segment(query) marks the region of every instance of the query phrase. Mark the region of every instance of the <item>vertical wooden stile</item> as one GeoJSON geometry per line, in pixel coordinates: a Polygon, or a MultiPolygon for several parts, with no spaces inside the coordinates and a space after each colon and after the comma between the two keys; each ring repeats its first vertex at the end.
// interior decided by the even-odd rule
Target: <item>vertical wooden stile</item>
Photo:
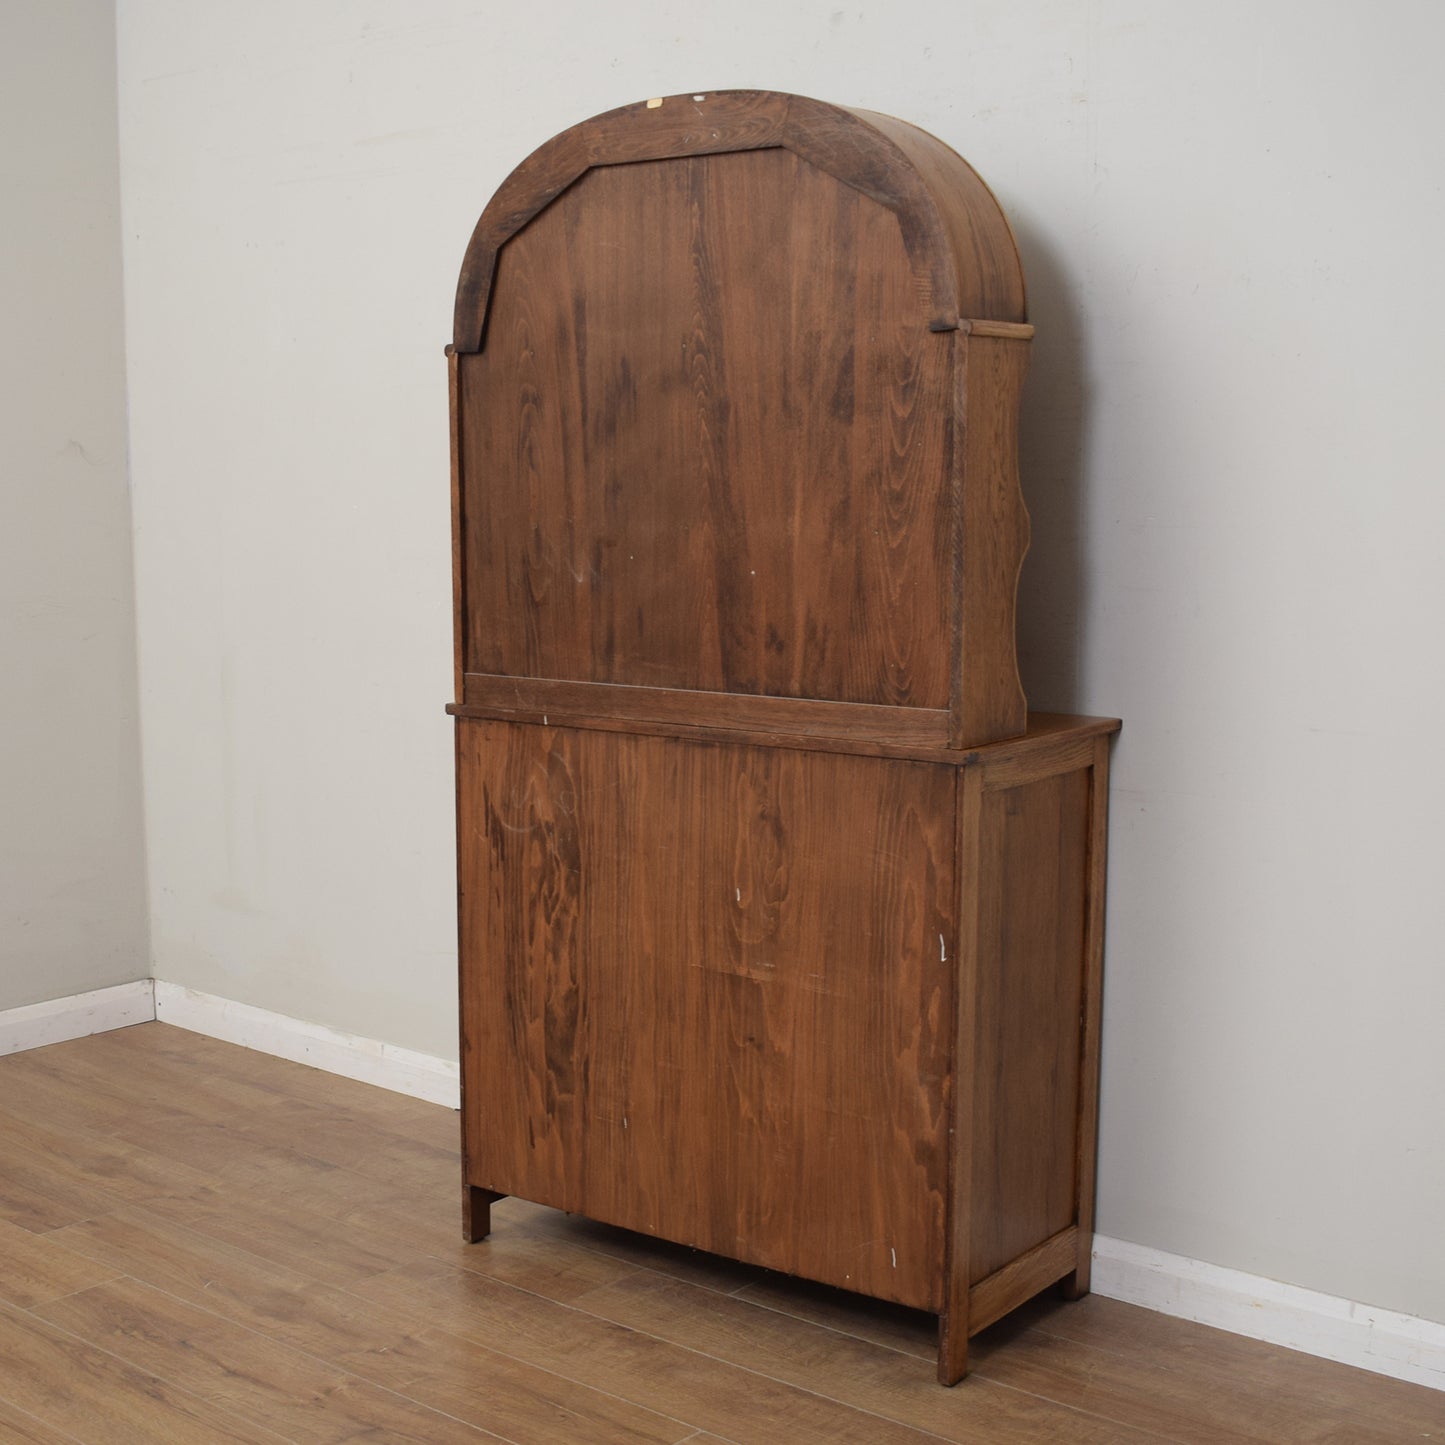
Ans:
{"type": "Polygon", "coordinates": [[[1096,1184],[1102,1001],[1105,887],[1107,861],[1109,738],[1097,738],[1091,775],[1088,868],[1089,881],[1084,954],[1083,1008],[1081,1014],[1081,1055],[1076,1175],[1079,1243],[1076,1269],[1062,1284],[1066,1298],[1078,1298],[1089,1293],[1096,1184]]]}
{"type": "Polygon", "coordinates": [[[982,770],[976,766],[957,769],[955,784],[956,850],[960,924],[956,964],[953,974],[953,1045],[951,1071],[953,1091],[949,1145],[950,1190],[947,1239],[944,1259],[945,1303],[940,1319],[938,1382],[953,1386],[966,1374],[970,1331],[971,1243],[973,1230],[971,1182],[974,1168],[974,1084],[977,1065],[976,988],[979,965],[980,921],[977,907],[982,815],[982,770]]]}

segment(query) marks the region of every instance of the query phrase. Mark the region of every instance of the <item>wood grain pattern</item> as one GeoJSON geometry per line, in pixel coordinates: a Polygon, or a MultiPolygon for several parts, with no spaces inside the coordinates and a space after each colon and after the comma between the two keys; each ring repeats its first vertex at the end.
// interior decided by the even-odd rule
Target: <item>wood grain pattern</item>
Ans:
{"type": "Polygon", "coordinates": [[[960,532],[955,590],[954,653],[950,740],[956,745],[1023,734],[1027,723],[1027,704],[1018,672],[1015,647],[1017,586],[1031,530],[1020,487],[1018,461],[1019,410],[1029,355],[1027,342],[971,332],[956,336],[956,405],[962,436],[954,449],[955,481],[960,532]]]}
{"type": "Polygon", "coordinates": [[[170,1381],[128,1363],[66,1331],[51,1326],[31,1312],[22,1313],[0,1303],[0,1358],[6,1366],[0,1381],[0,1401],[74,1440],[114,1442],[153,1440],[172,1445],[214,1445],[218,1441],[244,1442],[248,1445],[275,1445],[286,1438],[233,1412],[221,1409],[170,1381]]]}
{"type": "MultiPolygon", "coordinates": [[[[1095,762],[1100,731],[1057,732],[1051,735],[1036,731],[1031,725],[1028,741],[1032,746],[1003,748],[977,752],[973,756],[980,768],[982,786],[987,791],[1003,791],[1015,789],[1061,775],[1091,768],[1095,762]]],[[[1102,730],[1105,737],[1118,730],[1118,723],[1102,730]]]]}
{"type": "MultiPolygon", "coordinates": [[[[58,1239],[66,1248],[140,1277],[159,1290],[306,1355],[332,1362],[354,1375],[408,1397],[416,1403],[517,1441],[548,1445],[569,1429],[577,1439],[677,1441],[682,1430],[677,1422],[478,1345],[451,1340],[379,1304],[311,1279],[306,1272],[279,1264],[196,1231],[176,1226],[140,1207],[63,1231],[58,1239]]],[[[550,1282],[536,1271],[526,1277],[533,1286],[550,1282]]],[[[227,1351],[227,1364],[236,1363],[236,1353],[227,1351]]]]}
{"type": "Polygon", "coordinates": [[[116,1271],[108,1270],[58,1245],[54,1236],[35,1233],[0,1219],[0,1299],[22,1307],[32,1307],[116,1277],[116,1271]]]}
{"type": "Polygon", "coordinates": [[[124,1137],[125,1119],[118,1119],[111,1137],[96,1139],[91,1147],[88,1168],[77,1165],[63,1145],[62,1120],[46,1112],[57,1106],[64,1107],[67,1089],[42,1067],[18,1071],[12,1092],[4,1099],[7,1147],[0,1175],[0,1218],[30,1231],[52,1230],[89,1214],[106,1212],[133,1200],[167,1190],[182,1191],[207,1187],[214,1180],[182,1161],[169,1159],[124,1137]]]}
{"type": "Polygon", "coordinates": [[[1098,989],[1089,896],[1104,885],[1092,828],[1095,766],[1111,721],[1029,722],[1015,658],[1015,589],[1030,530],[1018,483],[1017,426],[1030,337],[1018,250],[1001,208],[976,173],[944,143],[900,121],[797,97],[755,90],[660,98],[585,121],[546,143],[509,177],[480,219],[460,275],[450,362],[456,577],[458,830],[464,1138],[463,1237],[478,1242],[509,1195],[938,1313],[940,1379],[962,1376],[971,1333],[1043,1283],[1068,1239],[1075,1291],[1086,1287],[1092,1135],[1085,988],[1098,989]]]}
{"type": "Polygon", "coordinates": [[[286,1438],[329,1445],[371,1436],[416,1445],[477,1445],[500,1436],[435,1412],[329,1364],[323,1363],[147,1285],[125,1280],[93,1288],[47,1305],[34,1312],[78,1338],[145,1371],[167,1370],[178,1384],[214,1406],[242,1419],[263,1417],[286,1438]]]}
{"type": "Polygon", "coordinates": [[[1032,340],[1036,330],[1031,324],[999,321],[960,318],[956,329],[968,335],[984,337],[996,337],[1011,340],[1032,340]]]}
{"type": "Polygon", "coordinates": [[[800,1341],[795,1322],[728,1297],[707,1299],[700,1289],[659,1275],[640,1273],[586,1295],[580,1303],[590,1312],[632,1328],[655,1328],[699,1351],[798,1385],[824,1368],[836,1393],[845,1403],[883,1419],[904,1417],[936,1438],[959,1442],[990,1442],[1015,1438],[1025,1429],[1033,1439],[1080,1445],[1136,1445],[1139,1438],[1127,1425],[1057,1410],[1046,1401],[1032,1401],[983,1380],[958,1393],[941,1392],[919,1371],[901,1368],[894,1352],[841,1332],[800,1341]]]}
{"type": "MultiPolygon", "coordinates": [[[[204,1199],[161,1196],[145,1202],[147,1211],[172,1225],[205,1235],[223,1244],[261,1254],[280,1268],[300,1269],[339,1288],[374,1274],[415,1260],[427,1252],[426,1243],[405,1232],[406,1214],[396,1207],[377,1218],[360,1217],[355,1210],[356,1176],[350,1170],[331,1170],[352,1196],[353,1208],[338,1211],[328,1200],[307,1196],[303,1181],[271,1167],[272,1160],[249,1139],[242,1154],[257,1153],[250,1164],[260,1172],[242,1176],[204,1199]],[[272,1189],[285,1191],[288,1202],[282,1207],[253,1181],[269,1178],[272,1189]]],[[[447,1239],[455,1240],[455,1228],[447,1230],[447,1239]]]]}
{"type": "Polygon", "coordinates": [[[1032,1248],[1015,1256],[1004,1265],[982,1280],[970,1291],[969,1310],[969,1327],[971,1334],[980,1331],[1072,1270],[1077,1260],[1079,1230],[1071,1225],[1032,1248]]]}
{"type": "Polygon", "coordinates": [[[0,1436],[10,1445],[74,1445],[75,1437],[53,1429],[27,1412],[0,1399],[0,1436]]]}
{"type": "Polygon", "coordinates": [[[977,837],[965,845],[978,849],[978,960],[974,1048],[971,1285],[1075,1222],[1076,1122],[1079,1094],[1090,775],[1083,769],[1006,790],[983,792],[977,837]]]}
{"type": "Polygon", "coordinates": [[[952,379],[948,338],[896,323],[915,284],[893,214],[780,149],[592,171],[505,249],[500,263],[486,352],[460,358],[469,630],[465,646],[468,672],[942,709],[948,705],[947,658],[935,642],[947,630],[950,563],[944,508],[952,379]]]}
{"type": "Polygon", "coordinates": [[[467,1183],[940,1313],[940,1378],[951,1384],[966,1370],[969,1335],[1027,1297],[1059,1251],[1029,1252],[1072,1228],[1073,1266],[1089,1246],[1078,1115],[1091,1086],[1080,1023],[1086,977],[1096,988],[1099,937],[1088,920],[1090,890],[1099,888],[1095,768],[1114,723],[1045,719],[1024,739],[969,751],[958,767],[476,720],[459,723],[462,908],[466,1078],[487,1106],[466,1113],[467,1183]]]}
{"type": "Polygon", "coordinates": [[[536,683],[615,685],[606,707],[617,717],[658,699],[636,688],[706,695],[734,728],[776,726],[745,714],[749,698],[830,701],[928,713],[916,721],[877,714],[877,740],[929,740],[945,708],[953,747],[1020,734],[1026,721],[1014,645],[1014,594],[1028,530],[1018,491],[1015,437],[1027,342],[1021,267],[1006,217],[974,171],[944,144],[901,121],[769,92],[721,92],[623,108],[556,136],[513,173],[479,222],[458,289],[458,339],[450,351],[453,446],[462,480],[455,521],[460,567],[456,645],[461,672],[536,683]]]}
{"type": "Polygon", "coordinates": [[[894,212],[920,275],[921,320],[949,330],[960,315],[1020,322],[1024,319],[1023,279],[1012,234],[991,193],[961,157],[933,137],[893,118],[793,95],[759,91],[722,91],[660,98],[623,107],[578,124],[537,148],[505,181],[480,218],[463,261],[454,314],[454,343],[460,353],[482,347],[498,256],[504,246],[592,168],[781,146],[894,212]]]}
{"type": "Polygon", "coordinates": [[[1024,323],[1026,313],[1025,285],[1017,245],[1007,217],[983,179],[957,152],[930,133],[903,120],[867,111],[853,111],[896,144],[914,168],[936,206],[947,243],[943,249],[954,267],[960,316],[1017,324],[1024,323]]]}
{"type": "Polygon", "coordinates": [[[1320,1358],[1092,1295],[1063,1306],[1044,1295],[977,1342],[981,1374],[1092,1411],[1105,1411],[1176,1439],[1209,1445],[1225,1439],[1317,1445],[1435,1439],[1445,1424],[1445,1394],[1348,1367],[1320,1358]]]}
{"type": "Polygon", "coordinates": [[[1087,766],[1091,753],[1087,740],[1095,735],[1109,736],[1118,731],[1119,720],[1030,713],[1026,733],[1008,741],[1007,749],[955,748],[943,743],[885,741],[873,736],[830,736],[721,725],[655,721],[635,716],[613,717],[569,707],[557,711],[508,707],[491,702],[484,706],[448,704],[446,710],[451,716],[653,736],[818,752],[840,755],[906,759],[969,766],[988,758],[990,769],[1012,769],[1038,778],[1056,770],[1053,756],[1061,747],[1082,760],[1072,766],[1087,766]]]}
{"type": "Polygon", "coordinates": [[[940,1267],[943,1285],[943,1302],[938,1321],[937,1378],[942,1385],[958,1384],[967,1371],[970,1324],[970,1289],[975,1277],[971,1262],[975,1204],[971,1193],[977,1140],[974,1128],[977,1055],[979,976],[991,963],[982,946],[980,911],[974,905],[980,894],[984,852],[975,842],[982,837],[982,768],[962,768],[956,781],[954,854],[959,898],[959,924],[950,1013],[952,1031],[950,1065],[951,1123],[947,1227],[940,1267]]]}
{"type": "Polygon", "coordinates": [[[1109,747],[1106,739],[1095,738],[1090,784],[1086,909],[1084,932],[1080,1078],[1076,1138],[1076,1217],[1080,1234],[1075,1269],[1063,1283],[1064,1297],[1075,1300],[1088,1293],[1090,1286],[1097,1158],[1101,1021],[1108,803],[1109,747]]]}
{"type": "Polygon", "coordinates": [[[421,1329],[400,1342],[345,1356],[344,1362],[351,1368],[414,1399],[433,1410],[499,1434],[516,1445],[557,1445],[561,1441],[595,1442],[599,1445],[668,1445],[691,1438],[688,1423],[616,1395],[614,1379],[600,1388],[570,1380],[560,1373],[516,1360],[504,1348],[493,1349],[445,1330],[421,1329]]]}
{"type": "Polygon", "coordinates": [[[949,717],[943,710],[883,706],[787,697],[755,697],[654,687],[647,688],[467,673],[465,680],[465,704],[482,715],[521,711],[546,718],[553,714],[598,720],[718,726],[720,720],[731,730],[750,730],[801,735],[820,740],[860,739],[914,747],[937,747],[947,742],[949,717]]]}
{"type": "Polygon", "coordinates": [[[488,1106],[467,1119],[470,1182],[752,1261],[920,1305],[940,1306],[932,1259],[940,1247],[943,1190],[946,952],[953,933],[953,777],[947,768],[470,722],[462,736],[464,947],[471,964],[467,1071],[488,1106]]]}
{"type": "MultiPolygon", "coordinates": [[[[575,1303],[566,1308],[463,1269],[440,1264],[376,1277],[357,1288],[364,1297],[427,1320],[450,1335],[512,1353],[598,1390],[625,1388],[629,1397],[658,1413],[702,1425],[741,1445],[774,1445],[783,1440],[804,1445],[925,1445],[929,1435],[907,1421],[863,1411],[838,1400],[831,1391],[813,1391],[780,1378],[778,1372],[752,1370],[695,1347],[691,1339],[674,1340],[664,1320],[655,1321],[659,1329],[624,1325],[575,1303]]],[[[708,1292],[705,1305],[716,1308],[724,1296],[708,1292]]]]}
{"type": "Polygon", "coordinates": [[[1096,1027],[1103,940],[1094,911],[1102,906],[1102,848],[1106,779],[1094,771],[1107,756],[1107,735],[1070,735],[1066,730],[1040,733],[1031,748],[1007,743],[976,751],[961,774],[958,796],[960,954],[956,990],[955,1098],[959,1117],[951,1153],[952,1213],[945,1260],[946,1302],[940,1318],[939,1379],[953,1385],[967,1370],[969,1337],[1046,1285],[1068,1274],[1072,1296],[1087,1292],[1087,1276],[1078,1272],[1092,1245],[1093,1127],[1097,1106],[1097,1054],[1087,1019],[1096,1027]]]}
{"type": "MultiPolygon", "coordinates": [[[[218,1198],[215,1211],[179,1225],[157,1197],[31,1239],[45,1257],[51,1285],[127,1278],[210,1316],[195,1336],[212,1363],[198,1365],[185,1343],[196,1316],[183,1311],[138,1339],[112,1338],[123,1359],[16,1306],[0,1310],[0,1438],[22,1442],[198,1442],[394,1436],[360,1430],[354,1386],[331,1405],[296,1392],[272,1414],[266,1385],[345,1376],[438,1416],[436,1439],[460,1422],[526,1445],[598,1440],[797,1442],[917,1442],[960,1435],[1000,1445],[1087,1440],[1267,1445],[1398,1445],[1439,1434],[1445,1397],[1429,1390],[1093,1296],[1067,1306],[1045,1294],[972,1340],[970,1386],[950,1394],[930,1385],[933,1318],[510,1199],[497,1204],[490,1241],[471,1249],[455,1243],[455,1200],[424,1171],[407,1187],[396,1140],[456,1145],[453,1112],[156,1023],[0,1059],[0,1174],[11,1127],[31,1124],[28,1082],[43,1073],[51,1085],[44,1107],[56,1147],[80,1173],[111,1168],[105,1132],[114,1113],[108,1094],[87,1084],[95,1066],[112,1079],[169,1077],[178,1107],[232,1151],[232,1177],[258,1181],[218,1198]],[[352,1210],[279,1238],[294,1205],[290,1175],[268,1173],[272,1152],[327,1147],[315,1120],[335,1110],[338,1143],[315,1161],[348,1178],[352,1210]],[[181,1386],[217,1366],[236,1371],[251,1409],[244,1418],[181,1386]],[[353,1227],[374,1271],[330,1284],[353,1227]],[[251,1107],[256,1130],[237,1133],[233,1097],[299,1102],[301,1109],[251,1107]],[[385,1220],[386,1250],[363,1222],[385,1220]],[[316,1374],[289,1375],[298,1351],[316,1374]],[[258,1339],[285,1345],[287,1352],[256,1351],[258,1339]]],[[[124,1103],[136,1128],[170,1118],[161,1094],[147,1091],[124,1103]]]]}

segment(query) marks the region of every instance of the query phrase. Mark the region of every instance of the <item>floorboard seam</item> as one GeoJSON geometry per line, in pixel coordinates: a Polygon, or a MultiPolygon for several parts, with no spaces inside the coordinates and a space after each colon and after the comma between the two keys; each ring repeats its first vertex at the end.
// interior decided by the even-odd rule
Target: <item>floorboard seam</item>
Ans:
{"type": "MultiPolygon", "coordinates": [[[[368,1378],[347,1366],[339,1364],[311,1351],[269,1335],[252,1326],[200,1303],[132,1275],[125,1275],[127,1279],[189,1308],[193,1308],[230,1327],[244,1331],[269,1344],[291,1352],[307,1360],[401,1400],[417,1408],[450,1420],[487,1438],[509,1445],[519,1445],[519,1443],[408,1395],[403,1392],[368,1378]]],[[[128,1361],[136,1369],[145,1368],[128,1361]]]]}
{"type": "MultiPolygon", "coordinates": [[[[472,1346],[485,1350],[528,1368],[533,1369],[570,1384],[596,1393],[604,1397],[635,1408],[645,1410],[663,1419],[672,1421],[693,1431],[693,1436],[711,1434],[722,1440],[729,1437],[717,1436],[717,1431],[710,1431],[705,1427],[696,1425],[691,1422],[645,1402],[621,1395],[589,1382],[569,1375],[548,1365],[543,1365],[500,1348],[494,1344],[486,1343],[448,1327],[428,1324],[426,1328],[440,1334],[459,1339],[472,1346]]],[[[571,1308],[566,1303],[503,1281],[492,1281],[560,1308],[571,1308]]],[[[342,1286],[333,1286],[362,1304],[371,1304],[367,1297],[353,1293],[342,1286]]],[[[648,1335],[640,1331],[633,1331],[647,1338],[662,1339],[664,1343],[673,1344],[662,1337],[648,1335]]],[[[584,1311],[577,1311],[597,1320],[601,1318],[584,1311]]],[[[443,1259],[439,1263],[448,1264],[453,1263],[443,1259]]],[[[688,1348],[677,1344],[676,1348],[688,1348]]],[[[395,1271],[384,1271],[381,1273],[392,1273],[395,1271]]],[[[688,1351],[699,1354],[704,1352],[688,1351]]],[[[605,1322],[616,1325],[613,1321],[605,1322]]],[[[428,1258],[439,1258],[433,1255],[428,1258]]]]}
{"type": "Polygon", "coordinates": [[[816,1398],[867,1417],[885,1421],[917,1432],[929,1438],[943,1441],[947,1438],[895,1416],[857,1405],[759,1369],[720,1357],[709,1352],[617,1321],[581,1308],[575,1304],[548,1300],[546,1296],[514,1286],[508,1286],[557,1306],[617,1328],[625,1329],[641,1337],[655,1340],[694,1355],[816,1398]]]}
{"type": "Polygon", "coordinates": [[[159,1382],[209,1410],[260,1430],[289,1445],[301,1445],[294,1437],[282,1434],[266,1425],[257,1425],[227,1407],[218,1405],[189,1387],[134,1362],[106,1347],[77,1334],[61,1325],[47,1319],[32,1310],[27,1309],[18,1311],[39,1328],[36,1332],[42,1334],[46,1330],[52,1330],[75,1342],[85,1349],[104,1356],[147,1380],[159,1382]]]}
{"type": "Polygon", "coordinates": [[[1076,1415],[1126,1430],[1147,1440],[1157,1441],[1164,1445],[1197,1445],[1197,1441],[1193,1442],[1159,1432],[1149,1427],[1134,1424],[1110,1415],[1105,1415],[1062,1400],[995,1379],[985,1373],[986,1365],[969,1372],[968,1380],[1046,1403],[1054,1408],[1067,1410],[1076,1415]]]}
{"type": "MultiPolygon", "coordinates": [[[[343,1364],[294,1343],[277,1339],[252,1326],[199,1302],[132,1275],[124,1277],[241,1330],[393,1396],[419,1408],[449,1419],[507,1445],[518,1445],[515,1441],[421,1400],[395,1387],[371,1378],[350,1364],[343,1364]]],[[[642,1410],[696,1433],[706,1433],[693,1423],[585,1382],[571,1379],[559,1372],[500,1350],[439,1326],[427,1325],[427,1330],[461,1339],[470,1345],[611,1400],[642,1410]]],[[[333,1290],[366,1306],[374,1303],[344,1288],[321,1280],[311,1280],[310,1284],[333,1290]]]]}
{"type": "Polygon", "coordinates": [[[34,1422],[43,1429],[67,1441],[74,1442],[74,1445],[85,1445],[77,1437],[23,1407],[7,1396],[0,1395],[0,1404],[34,1422]]]}

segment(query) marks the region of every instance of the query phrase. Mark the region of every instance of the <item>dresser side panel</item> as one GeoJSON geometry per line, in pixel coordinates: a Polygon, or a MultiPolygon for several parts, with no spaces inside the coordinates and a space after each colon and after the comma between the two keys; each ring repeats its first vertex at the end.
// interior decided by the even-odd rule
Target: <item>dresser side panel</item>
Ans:
{"type": "Polygon", "coordinates": [[[983,790],[976,841],[978,959],[975,989],[970,1281],[975,1284],[1075,1222],[1077,1150],[1089,855],[1090,769],[1080,768],[1017,785],[983,790]]]}

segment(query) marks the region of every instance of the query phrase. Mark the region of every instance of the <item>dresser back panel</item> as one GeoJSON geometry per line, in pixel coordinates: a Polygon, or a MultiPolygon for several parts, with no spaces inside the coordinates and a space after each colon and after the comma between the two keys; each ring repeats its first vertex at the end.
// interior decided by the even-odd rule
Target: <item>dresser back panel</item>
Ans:
{"type": "Polygon", "coordinates": [[[467,673],[945,709],[950,702],[950,612],[958,538],[951,500],[954,332],[933,333],[895,213],[785,149],[776,148],[593,168],[500,249],[482,351],[458,357],[467,673]]]}
{"type": "Polygon", "coordinates": [[[956,888],[953,868],[955,769],[939,765],[463,719],[459,724],[464,1076],[474,1105],[464,1113],[469,1168],[491,1188],[751,1262],[924,1308],[941,1308],[956,888]]]}
{"type": "Polygon", "coordinates": [[[741,90],[656,97],[580,122],[543,143],[508,176],[478,219],[458,277],[450,365],[465,1237],[480,1240],[505,1194],[940,1315],[939,1379],[962,1376],[970,1336],[1055,1281],[1086,1292],[1091,1258],[1107,756],[1113,720],[1028,715],[1016,663],[1015,596],[1030,529],[1017,475],[1019,406],[1030,346],[1022,273],[1006,218],[978,175],[947,146],[906,123],[798,96],[741,90]]]}

